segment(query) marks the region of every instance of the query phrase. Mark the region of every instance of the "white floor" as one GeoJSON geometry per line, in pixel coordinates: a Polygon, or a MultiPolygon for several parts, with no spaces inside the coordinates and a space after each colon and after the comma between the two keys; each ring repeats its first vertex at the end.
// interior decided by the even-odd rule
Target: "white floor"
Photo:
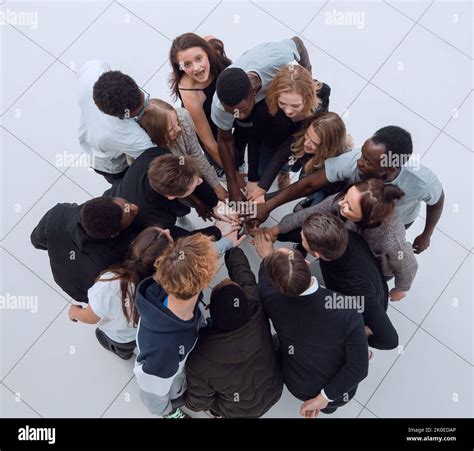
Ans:
{"type": "MultiPolygon", "coordinates": [[[[169,99],[167,55],[172,37],[187,31],[215,35],[224,41],[228,55],[234,60],[245,50],[261,42],[301,35],[312,57],[314,76],[332,86],[331,109],[343,115],[357,146],[381,126],[394,124],[406,127],[412,134],[417,155],[442,179],[446,194],[445,210],[427,251],[419,256],[419,272],[412,290],[404,301],[390,307],[389,314],[397,328],[403,348],[390,352],[378,352],[367,379],[361,383],[355,399],[331,417],[473,417],[473,295],[472,180],[473,158],[472,135],[472,3],[448,1],[373,1],[369,2],[303,1],[97,1],[25,2],[0,0],[0,10],[9,23],[0,27],[2,50],[0,111],[2,152],[0,251],[3,296],[27,296],[38,301],[37,313],[26,310],[1,311],[0,417],[150,417],[138,399],[131,361],[124,362],[98,345],[93,327],[69,322],[67,317],[68,297],[53,283],[46,253],[33,249],[28,236],[43,214],[58,202],[81,202],[101,194],[108,184],[85,167],[72,167],[63,161],[67,155],[80,155],[77,137],[76,69],[88,59],[100,58],[131,76],[155,97],[169,99]]],[[[268,417],[298,417],[300,402],[286,392],[268,417]]],[[[242,246],[256,269],[260,261],[249,242],[242,246]]],[[[423,218],[419,218],[408,233],[410,241],[423,229],[423,218]]],[[[278,221],[292,206],[288,205],[273,212],[271,221],[278,221]]]]}

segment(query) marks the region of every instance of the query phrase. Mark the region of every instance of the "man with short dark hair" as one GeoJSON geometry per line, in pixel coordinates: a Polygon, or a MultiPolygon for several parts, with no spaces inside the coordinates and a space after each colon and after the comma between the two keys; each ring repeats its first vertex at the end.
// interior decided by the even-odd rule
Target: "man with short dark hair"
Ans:
{"type": "Polygon", "coordinates": [[[301,39],[297,37],[280,41],[265,43],[257,46],[247,51],[231,65],[219,74],[216,85],[216,92],[213,98],[211,116],[212,120],[218,127],[217,143],[226,176],[230,200],[240,201],[244,200],[244,196],[240,190],[244,185],[243,178],[237,174],[236,143],[231,129],[235,126],[239,128],[249,128],[252,124],[249,117],[256,103],[262,101],[272,80],[280,68],[296,61],[311,72],[311,66],[308,53],[301,39]]]}
{"type": "Polygon", "coordinates": [[[426,203],[426,219],[424,231],[413,241],[414,253],[421,253],[429,247],[431,236],[442,213],[444,202],[444,194],[442,186],[436,175],[428,168],[420,164],[416,159],[410,160],[413,149],[411,135],[405,130],[397,126],[388,126],[380,129],[371,137],[365,141],[361,149],[348,152],[336,157],[328,158],[325,162],[324,167],[305,177],[299,181],[282,190],[263,204],[258,205],[256,218],[251,219],[263,223],[272,210],[283,204],[310,194],[323,188],[329,184],[345,180],[351,183],[372,178],[380,179],[385,183],[391,183],[402,189],[405,194],[401,199],[396,202],[396,213],[401,217],[407,229],[412,224],[420,212],[420,206],[422,201],[426,203]]]}
{"type": "Polygon", "coordinates": [[[81,205],[65,203],[59,203],[45,214],[31,234],[31,242],[35,248],[48,251],[52,273],[55,281],[70,297],[79,302],[88,303],[87,291],[94,283],[97,276],[111,265],[119,262],[124,258],[135,235],[130,225],[134,221],[139,207],[120,197],[98,197],[90,200],[81,205]]]}
{"type": "Polygon", "coordinates": [[[112,184],[123,177],[128,167],[126,155],[136,158],[147,149],[153,146],[152,141],[136,120],[142,115],[149,101],[149,95],[136,85],[131,77],[118,71],[112,71],[106,62],[98,60],[93,60],[85,63],[78,72],[79,90],[80,121],[79,130],[79,141],[85,153],[91,157],[90,165],[98,173],[104,176],[107,181],[112,184]]]}
{"type": "Polygon", "coordinates": [[[363,238],[357,233],[347,229],[341,219],[333,215],[314,213],[305,220],[301,232],[302,244],[305,250],[318,259],[326,288],[330,289],[353,298],[355,307],[361,310],[364,319],[365,329],[369,345],[374,348],[387,350],[394,349],[398,346],[398,335],[387,314],[388,302],[388,287],[377,261],[363,238]]]}
{"type": "Polygon", "coordinates": [[[264,260],[260,266],[258,288],[258,292],[266,313],[270,319],[278,335],[279,353],[282,365],[284,383],[293,395],[304,402],[299,410],[303,417],[316,417],[320,412],[331,413],[349,401],[355,394],[359,383],[368,375],[368,347],[362,317],[356,310],[346,307],[347,298],[333,291],[319,286],[316,278],[311,276],[309,267],[301,253],[287,249],[274,250],[270,237],[261,230],[256,236],[254,241],[257,252],[264,260]],[[337,303],[342,300],[342,307],[337,303]]]}

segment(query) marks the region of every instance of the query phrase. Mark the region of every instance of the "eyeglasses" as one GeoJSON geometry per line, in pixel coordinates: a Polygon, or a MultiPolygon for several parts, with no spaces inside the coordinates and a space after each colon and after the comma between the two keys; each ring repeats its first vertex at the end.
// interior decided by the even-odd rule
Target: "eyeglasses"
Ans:
{"type": "MultiPolygon", "coordinates": [[[[143,92],[145,100],[144,101],[143,107],[142,107],[137,115],[132,118],[134,121],[139,122],[142,117],[144,113],[146,108],[150,103],[151,98],[149,93],[144,90],[144,89],[140,87],[139,89],[143,92]]],[[[131,117],[124,117],[129,119],[131,117]]]]}

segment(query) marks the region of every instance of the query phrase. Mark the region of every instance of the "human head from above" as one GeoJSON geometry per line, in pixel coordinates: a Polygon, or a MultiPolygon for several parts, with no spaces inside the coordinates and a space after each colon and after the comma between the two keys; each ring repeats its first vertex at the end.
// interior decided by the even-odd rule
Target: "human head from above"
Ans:
{"type": "Polygon", "coordinates": [[[267,276],[275,289],[280,293],[290,297],[296,297],[308,289],[311,283],[311,275],[309,266],[302,254],[298,251],[285,248],[280,248],[265,257],[264,262],[264,266],[267,276]]]}
{"type": "Polygon", "coordinates": [[[212,325],[214,328],[224,332],[235,330],[243,326],[249,319],[249,314],[248,299],[244,291],[238,284],[227,278],[223,280],[213,288],[210,298],[210,313],[212,321],[212,325]]]}
{"type": "Polygon", "coordinates": [[[312,115],[316,110],[320,101],[316,93],[321,84],[313,80],[312,76],[308,70],[297,64],[291,64],[280,69],[269,85],[266,97],[266,101],[270,114],[275,116],[280,108],[288,118],[299,117],[304,118],[312,115]]]}
{"type": "Polygon", "coordinates": [[[372,178],[354,183],[348,187],[337,196],[340,216],[344,218],[357,223],[359,227],[376,226],[388,219],[393,212],[395,207],[395,201],[403,197],[404,193],[398,186],[391,184],[385,184],[379,179],[372,178]]]}
{"type": "Polygon", "coordinates": [[[154,226],[150,226],[143,230],[132,242],[126,257],[122,262],[114,265],[101,273],[101,275],[96,279],[105,281],[112,280],[120,280],[120,291],[122,302],[122,310],[128,322],[133,324],[135,328],[138,324],[139,316],[135,302],[135,290],[141,280],[152,275],[154,271],[154,265],[157,259],[164,251],[167,246],[173,242],[169,230],[154,226]],[[108,274],[110,271],[115,275],[111,278],[108,274]]]}
{"type": "Polygon", "coordinates": [[[203,181],[200,175],[200,163],[196,156],[176,156],[171,154],[167,154],[155,158],[149,165],[148,174],[148,179],[153,190],[170,200],[187,197],[194,192],[195,188],[203,181]]]}
{"type": "Polygon", "coordinates": [[[380,129],[371,137],[364,142],[360,159],[356,162],[361,179],[378,178],[385,181],[389,181],[396,177],[400,169],[408,160],[412,154],[413,150],[413,145],[410,133],[402,128],[397,126],[390,125],[380,129]]]}
{"type": "Polygon", "coordinates": [[[185,33],[173,39],[169,55],[169,59],[172,70],[170,82],[172,93],[177,97],[179,90],[179,84],[182,78],[185,74],[192,79],[194,83],[205,85],[211,80],[219,75],[231,62],[226,56],[223,42],[213,37],[204,38],[194,33],[185,33]]]}
{"type": "Polygon", "coordinates": [[[345,152],[348,148],[346,129],[344,122],[338,114],[333,112],[324,112],[317,115],[311,119],[304,129],[295,135],[295,141],[291,147],[293,154],[296,158],[301,158],[306,155],[312,156],[305,165],[305,173],[309,174],[322,167],[326,159],[337,156],[345,152]]]}
{"type": "Polygon", "coordinates": [[[301,235],[303,247],[313,256],[319,259],[329,261],[337,259],[343,255],[348,245],[348,232],[342,220],[335,215],[327,214],[314,213],[305,220],[302,227],[301,235]]]}
{"type": "Polygon", "coordinates": [[[165,101],[158,99],[151,99],[149,104],[139,122],[155,144],[158,147],[168,148],[178,138],[181,133],[181,128],[175,108],[165,101]]]}
{"type": "Polygon", "coordinates": [[[122,231],[129,227],[135,218],[138,212],[138,206],[120,197],[104,197],[93,198],[84,203],[80,212],[80,224],[88,236],[95,239],[108,239],[113,238],[118,235],[122,231]]]}
{"type": "Polygon", "coordinates": [[[256,93],[251,84],[248,74],[243,69],[232,67],[224,70],[218,77],[216,87],[216,93],[225,111],[233,115],[237,119],[243,120],[249,117],[255,105],[255,99],[256,93]]]}
{"type": "Polygon", "coordinates": [[[146,94],[135,82],[131,77],[119,71],[108,71],[103,73],[95,83],[93,89],[93,99],[98,108],[105,114],[123,119],[136,117],[142,114],[146,103],[146,94]]]}
{"type": "Polygon", "coordinates": [[[156,261],[155,268],[154,280],[161,285],[167,294],[175,296],[177,299],[188,300],[199,294],[203,290],[208,287],[215,275],[218,268],[219,256],[215,248],[213,240],[209,237],[202,234],[197,234],[181,238],[172,243],[170,243],[156,261]]]}

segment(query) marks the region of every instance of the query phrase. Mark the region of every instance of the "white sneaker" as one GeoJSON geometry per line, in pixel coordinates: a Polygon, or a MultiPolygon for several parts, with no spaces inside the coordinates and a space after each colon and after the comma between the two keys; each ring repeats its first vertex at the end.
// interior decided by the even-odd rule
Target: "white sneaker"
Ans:
{"type": "Polygon", "coordinates": [[[195,229],[192,223],[187,216],[177,217],[177,225],[182,228],[186,230],[191,232],[195,230],[195,229]]]}

